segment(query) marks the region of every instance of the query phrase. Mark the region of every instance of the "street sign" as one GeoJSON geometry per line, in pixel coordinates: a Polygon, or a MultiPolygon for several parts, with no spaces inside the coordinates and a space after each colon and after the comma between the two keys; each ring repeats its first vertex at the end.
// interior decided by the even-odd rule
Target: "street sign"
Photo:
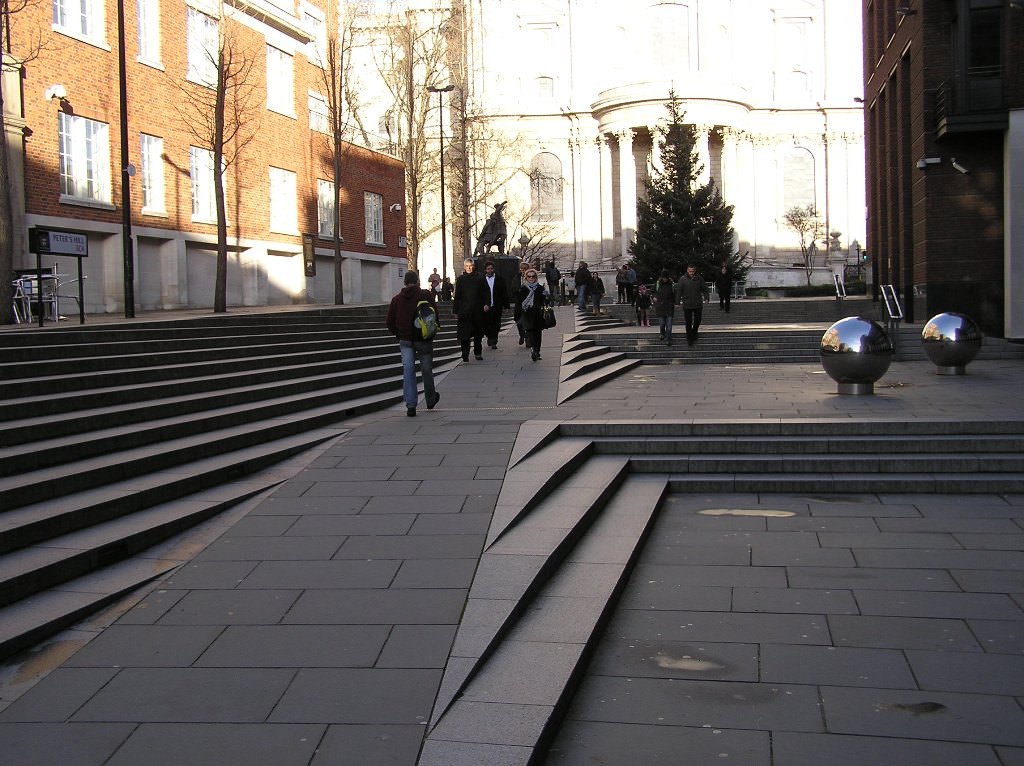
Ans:
{"type": "Polygon", "coordinates": [[[42,227],[37,227],[30,228],[30,251],[38,255],[67,256],[82,258],[88,256],[88,236],[82,232],[42,227]]]}

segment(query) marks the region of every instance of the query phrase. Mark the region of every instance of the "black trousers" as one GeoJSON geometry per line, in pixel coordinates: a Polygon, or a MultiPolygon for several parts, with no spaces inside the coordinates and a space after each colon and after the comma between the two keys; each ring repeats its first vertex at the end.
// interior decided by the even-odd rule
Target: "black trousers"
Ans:
{"type": "Polygon", "coordinates": [[[473,351],[475,355],[482,355],[482,341],[483,333],[482,322],[478,321],[474,318],[465,318],[459,316],[457,322],[457,337],[460,344],[463,359],[468,358],[471,341],[473,346],[473,351]]]}
{"type": "Polygon", "coordinates": [[[491,307],[489,311],[484,313],[482,322],[483,334],[486,335],[489,346],[497,346],[500,329],[502,313],[502,309],[498,307],[491,307]]]}
{"type": "Polygon", "coordinates": [[[692,343],[697,339],[698,331],[702,317],[702,308],[693,308],[695,309],[684,308],[684,319],[686,334],[688,342],[692,343]]]}

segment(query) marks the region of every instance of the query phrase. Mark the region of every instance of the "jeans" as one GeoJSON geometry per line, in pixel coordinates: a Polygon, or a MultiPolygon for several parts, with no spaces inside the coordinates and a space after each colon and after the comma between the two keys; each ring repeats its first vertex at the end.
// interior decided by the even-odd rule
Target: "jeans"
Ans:
{"type": "Polygon", "coordinates": [[[580,310],[585,310],[586,306],[586,294],[587,292],[585,284],[577,287],[578,299],[578,306],[580,310]]]}
{"type": "Polygon", "coordinates": [[[602,298],[604,297],[600,294],[594,294],[592,300],[594,307],[595,313],[600,313],[602,298]]]}
{"type": "Polygon", "coordinates": [[[435,390],[432,369],[432,342],[399,340],[403,369],[403,398],[407,408],[416,408],[418,397],[416,379],[415,362],[418,357],[422,376],[424,389],[428,402],[435,396],[435,390]]]}
{"type": "Polygon", "coordinates": [[[659,325],[662,336],[667,340],[671,339],[673,321],[673,317],[671,316],[665,316],[659,317],[659,325]]]}

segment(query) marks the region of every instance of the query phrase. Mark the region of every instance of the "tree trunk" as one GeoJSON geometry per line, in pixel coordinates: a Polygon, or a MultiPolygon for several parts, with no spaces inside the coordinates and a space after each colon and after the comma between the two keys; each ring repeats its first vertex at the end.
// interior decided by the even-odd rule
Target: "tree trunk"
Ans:
{"type": "Polygon", "coordinates": [[[227,311],[226,300],[227,278],[227,230],[224,179],[222,170],[224,151],[226,83],[224,72],[223,50],[221,51],[218,75],[214,119],[214,128],[213,167],[216,213],[217,241],[214,313],[223,313],[227,311]]]}
{"type": "Polygon", "coordinates": [[[4,107],[2,92],[0,92],[0,324],[9,324],[13,323],[12,298],[12,286],[14,249],[13,230],[13,205],[11,197],[12,193],[9,170],[10,154],[8,150],[7,126],[3,111],[4,107]]]}

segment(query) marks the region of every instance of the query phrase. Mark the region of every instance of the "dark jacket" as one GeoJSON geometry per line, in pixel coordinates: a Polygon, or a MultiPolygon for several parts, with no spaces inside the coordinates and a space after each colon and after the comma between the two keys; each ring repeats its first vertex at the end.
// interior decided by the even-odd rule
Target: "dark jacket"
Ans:
{"type": "Polygon", "coordinates": [[[662,279],[660,277],[654,286],[654,297],[656,301],[655,308],[655,315],[659,317],[670,317],[674,316],[675,297],[675,284],[668,278],[662,279]]]}
{"type": "Polygon", "coordinates": [[[414,336],[414,328],[413,323],[416,316],[416,306],[420,300],[428,300],[433,306],[434,302],[433,292],[421,289],[418,285],[406,285],[399,293],[392,298],[386,318],[386,328],[400,340],[428,342],[419,337],[414,336]]]}
{"type": "Polygon", "coordinates": [[[734,283],[732,271],[728,268],[724,273],[720,271],[716,272],[714,280],[716,288],[720,293],[728,293],[734,283]]]}
{"type": "MultiPolygon", "coordinates": [[[[494,276],[493,301],[493,305],[499,309],[506,309],[510,307],[510,294],[507,285],[507,283],[501,275],[496,273],[494,276]]],[[[490,294],[489,287],[486,280],[486,275],[481,277],[484,303],[488,303],[490,299],[490,294]]]]}
{"type": "Polygon", "coordinates": [[[529,309],[522,309],[522,302],[528,295],[530,289],[526,285],[522,286],[517,297],[515,314],[517,319],[521,317],[524,329],[528,330],[537,329],[543,330],[543,326],[541,316],[544,306],[548,305],[549,299],[543,288],[538,284],[533,304],[529,309]]]}
{"type": "Polygon", "coordinates": [[[483,305],[488,302],[487,287],[480,275],[475,272],[469,274],[463,273],[455,280],[452,312],[459,317],[461,321],[478,321],[483,317],[483,305]]]}
{"type": "Polygon", "coordinates": [[[588,287],[591,280],[591,274],[588,268],[581,266],[576,271],[574,275],[574,283],[577,288],[584,287],[588,287]]]}
{"type": "Polygon", "coordinates": [[[605,286],[603,280],[600,276],[595,276],[591,279],[588,290],[592,295],[601,296],[605,295],[605,286]]]}
{"type": "Polygon", "coordinates": [[[680,279],[677,286],[677,291],[680,297],[680,301],[684,309],[696,309],[701,308],[703,304],[709,297],[709,289],[706,283],[700,275],[696,274],[692,279],[685,273],[680,279]]]}

